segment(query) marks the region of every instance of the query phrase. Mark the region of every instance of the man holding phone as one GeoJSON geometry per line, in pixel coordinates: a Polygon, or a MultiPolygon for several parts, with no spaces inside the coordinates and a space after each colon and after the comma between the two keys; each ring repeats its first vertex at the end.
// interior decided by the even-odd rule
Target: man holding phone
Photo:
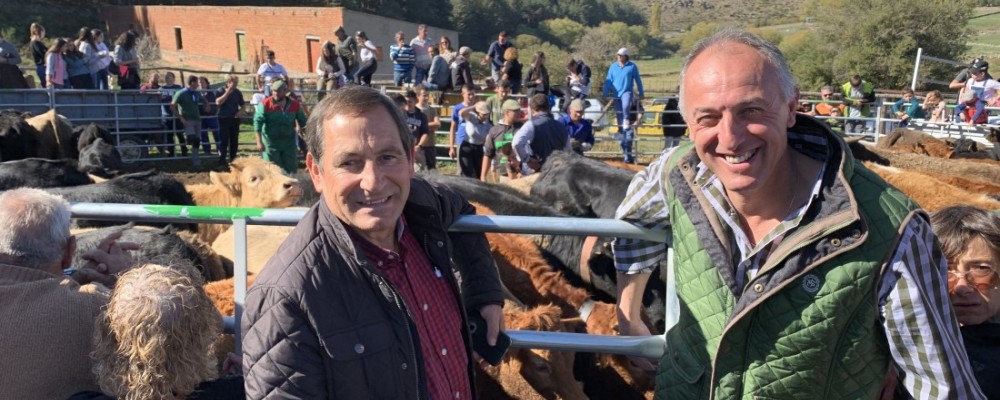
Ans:
{"type": "Polygon", "coordinates": [[[490,354],[503,327],[501,286],[485,235],[447,231],[458,216],[475,214],[475,209],[458,194],[414,176],[414,140],[401,110],[389,98],[370,88],[353,85],[330,94],[317,105],[308,120],[305,137],[309,150],[305,161],[315,187],[322,196],[299,223],[259,275],[248,293],[242,326],[247,398],[406,399],[464,399],[474,397],[473,346],[468,324],[477,320],[485,322],[487,347],[476,348],[490,354]]]}

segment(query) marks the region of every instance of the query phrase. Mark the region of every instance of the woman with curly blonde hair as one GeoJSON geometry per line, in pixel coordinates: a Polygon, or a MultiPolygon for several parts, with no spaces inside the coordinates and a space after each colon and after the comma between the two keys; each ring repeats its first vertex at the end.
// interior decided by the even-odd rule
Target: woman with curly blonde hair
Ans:
{"type": "Polygon", "coordinates": [[[218,374],[215,359],[212,353],[212,344],[223,328],[222,317],[204,291],[202,278],[192,268],[170,267],[150,264],[130,271],[120,277],[107,308],[99,317],[94,339],[95,349],[91,355],[94,362],[93,371],[100,387],[108,396],[93,394],[79,394],[70,399],[95,399],[112,398],[126,400],[152,399],[233,398],[244,398],[243,378],[215,380],[218,374]]]}

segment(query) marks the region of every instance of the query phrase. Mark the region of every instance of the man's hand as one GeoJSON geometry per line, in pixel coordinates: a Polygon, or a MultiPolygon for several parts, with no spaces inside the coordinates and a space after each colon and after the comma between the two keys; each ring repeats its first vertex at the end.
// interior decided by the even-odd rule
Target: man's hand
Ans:
{"type": "Polygon", "coordinates": [[[483,306],[480,310],[480,314],[485,320],[487,324],[487,343],[491,346],[495,346],[497,342],[497,338],[500,332],[505,330],[504,325],[504,319],[501,306],[496,304],[483,306]]]}
{"type": "MultiPolygon", "coordinates": [[[[620,271],[617,274],[617,287],[619,300],[617,306],[618,326],[619,334],[625,336],[647,336],[652,334],[641,318],[643,311],[642,296],[651,274],[645,273],[627,274],[620,271]]],[[[643,357],[635,356],[628,356],[629,360],[638,367],[647,371],[655,371],[656,368],[651,360],[643,357]]]]}
{"type": "Polygon", "coordinates": [[[86,262],[73,276],[74,280],[81,284],[96,282],[100,283],[110,288],[114,286],[117,276],[135,266],[136,262],[127,252],[140,249],[140,244],[128,242],[118,242],[123,233],[123,229],[110,234],[99,242],[96,248],[80,255],[86,262]]]}
{"type": "Polygon", "coordinates": [[[263,152],[264,150],[265,152],[265,147],[259,135],[258,136],[256,142],[257,151],[263,152]]]}
{"type": "Polygon", "coordinates": [[[242,355],[230,352],[227,356],[227,358],[223,360],[222,371],[226,376],[237,376],[242,375],[242,355]]]}
{"type": "Polygon", "coordinates": [[[455,158],[456,156],[456,151],[455,146],[450,146],[449,149],[449,158],[455,158]]]}

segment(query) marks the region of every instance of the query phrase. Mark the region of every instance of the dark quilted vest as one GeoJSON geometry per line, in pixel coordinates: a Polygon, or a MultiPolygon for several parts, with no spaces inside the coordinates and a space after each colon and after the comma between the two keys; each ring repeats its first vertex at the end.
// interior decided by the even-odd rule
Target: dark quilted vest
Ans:
{"type": "Polygon", "coordinates": [[[668,332],[666,352],[659,365],[656,398],[661,399],[770,399],[876,399],[891,361],[879,316],[877,287],[903,228],[918,206],[854,160],[843,141],[824,128],[800,120],[795,132],[826,136],[833,148],[823,179],[823,187],[798,228],[790,232],[773,251],[756,276],[737,288],[729,241],[717,217],[705,215],[710,206],[692,179],[699,160],[690,145],[675,152],[662,177],[667,182],[677,267],[676,278],[680,309],[679,323],[668,332]]]}

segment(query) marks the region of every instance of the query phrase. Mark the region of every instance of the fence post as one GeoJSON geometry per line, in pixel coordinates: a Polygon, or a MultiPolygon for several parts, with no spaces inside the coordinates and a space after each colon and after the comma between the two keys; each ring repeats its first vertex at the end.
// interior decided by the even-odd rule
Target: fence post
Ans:
{"type": "Polygon", "coordinates": [[[910,89],[916,91],[916,85],[921,61],[922,53],[922,47],[918,49],[915,61],[913,76],[912,77],[910,89]]]}
{"type": "Polygon", "coordinates": [[[235,347],[237,354],[242,354],[241,321],[242,313],[244,309],[247,287],[247,221],[246,217],[239,217],[233,219],[235,257],[234,264],[234,315],[235,325],[234,329],[235,347]]]}

